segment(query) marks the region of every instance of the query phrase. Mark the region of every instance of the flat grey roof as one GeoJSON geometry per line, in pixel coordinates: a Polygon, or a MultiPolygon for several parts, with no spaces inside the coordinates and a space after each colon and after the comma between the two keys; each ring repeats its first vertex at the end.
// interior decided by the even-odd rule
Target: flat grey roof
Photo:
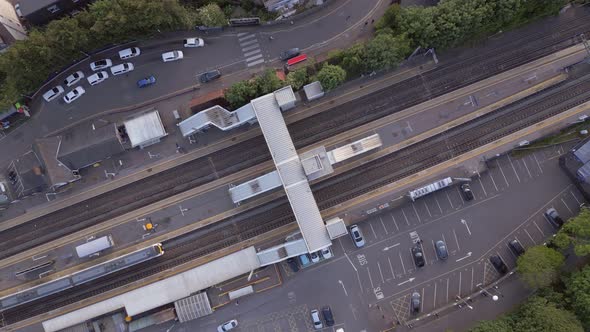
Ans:
{"type": "Polygon", "coordinates": [[[60,1],[54,0],[19,0],[18,3],[20,4],[20,8],[23,15],[25,16],[35,12],[46,7],[59,2],[60,1]]]}
{"type": "Polygon", "coordinates": [[[317,251],[331,245],[331,241],[308,182],[300,159],[292,141],[275,95],[271,93],[251,101],[254,110],[277,169],[286,193],[309,252],[317,251]]]}
{"type": "Polygon", "coordinates": [[[153,111],[134,116],[123,122],[132,147],[143,145],[144,143],[159,139],[167,135],[157,110],[153,110],[153,111]]]}
{"type": "Polygon", "coordinates": [[[590,141],[588,141],[579,147],[577,149],[574,153],[575,158],[582,163],[585,164],[589,161],[590,161],[590,141]]]}

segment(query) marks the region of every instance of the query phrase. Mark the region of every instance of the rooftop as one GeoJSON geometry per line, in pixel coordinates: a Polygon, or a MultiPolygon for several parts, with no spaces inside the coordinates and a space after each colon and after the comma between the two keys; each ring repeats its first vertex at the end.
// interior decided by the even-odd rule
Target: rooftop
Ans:
{"type": "Polygon", "coordinates": [[[77,170],[93,164],[125,150],[120,140],[115,124],[111,124],[102,127],[88,126],[78,126],[60,136],[61,141],[57,155],[57,159],[71,170],[77,170]]]}

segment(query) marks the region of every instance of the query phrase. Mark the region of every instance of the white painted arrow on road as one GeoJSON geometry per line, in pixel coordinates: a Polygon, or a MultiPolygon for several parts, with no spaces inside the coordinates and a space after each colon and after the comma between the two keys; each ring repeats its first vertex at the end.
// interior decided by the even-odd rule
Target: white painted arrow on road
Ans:
{"type": "Polygon", "coordinates": [[[411,278],[410,278],[407,280],[398,284],[398,286],[400,286],[407,283],[412,282],[416,279],[413,277],[411,278]]]}
{"type": "Polygon", "coordinates": [[[471,232],[468,225],[466,220],[462,219],[461,218],[461,223],[465,225],[469,234],[470,236],[471,234],[471,232]]]}
{"type": "Polygon", "coordinates": [[[388,251],[390,249],[400,245],[400,243],[397,243],[391,246],[388,246],[382,249],[384,251],[388,251]]]}
{"type": "Polygon", "coordinates": [[[456,260],[456,262],[458,262],[467,258],[471,257],[472,253],[473,252],[468,252],[466,256],[463,257],[456,260]]]}

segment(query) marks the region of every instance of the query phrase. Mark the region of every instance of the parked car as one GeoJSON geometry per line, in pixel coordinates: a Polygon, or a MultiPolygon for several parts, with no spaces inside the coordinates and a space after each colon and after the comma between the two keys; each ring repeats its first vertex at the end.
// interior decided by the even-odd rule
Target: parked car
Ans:
{"type": "Polygon", "coordinates": [[[129,48],[119,51],[119,56],[121,60],[123,60],[135,57],[140,55],[141,53],[140,49],[136,47],[131,47],[133,48],[129,48]]]}
{"type": "Polygon", "coordinates": [[[85,89],[83,87],[79,86],[66,94],[63,98],[66,103],[69,104],[77,99],[85,93],[85,89]]]}
{"type": "Polygon", "coordinates": [[[519,256],[525,253],[525,249],[524,248],[519,241],[515,239],[515,240],[510,241],[508,244],[510,248],[515,254],[517,256],[519,256]]]}
{"type": "Polygon", "coordinates": [[[200,79],[199,77],[201,83],[206,83],[212,81],[221,77],[221,74],[219,70],[213,70],[204,73],[200,75],[200,79]]]}
{"type": "Polygon", "coordinates": [[[363,235],[360,229],[357,225],[351,225],[350,230],[351,236],[356,247],[359,248],[363,247],[365,245],[365,241],[364,240],[363,235]]]}
{"type": "Polygon", "coordinates": [[[43,94],[43,98],[48,102],[52,101],[54,99],[64,92],[64,90],[62,86],[58,85],[59,86],[56,86],[47,91],[43,94]]]}
{"type": "Polygon", "coordinates": [[[203,47],[204,45],[204,40],[200,38],[196,38],[188,38],[183,40],[184,47],[190,47],[188,48],[195,47],[203,47]]]}
{"type": "Polygon", "coordinates": [[[494,255],[489,258],[489,259],[492,264],[497,271],[502,274],[506,274],[508,272],[508,268],[501,258],[500,256],[494,255]]]}
{"type": "Polygon", "coordinates": [[[156,83],[156,80],[154,76],[152,75],[149,76],[142,79],[138,80],[137,85],[139,88],[143,88],[154,84],[156,83]]]}
{"type": "Polygon", "coordinates": [[[320,253],[321,255],[324,259],[328,259],[332,257],[333,255],[330,248],[328,247],[329,248],[322,249],[320,253]]]}
{"type": "Polygon", "coordinates": [[[285,61],[297,56],[301,53],[300,52],[299,48],[293,48],[291,49],[286,50],[282,52],[281,52],[279,56],[280,60],[285,61]]]}
{"type": "Polygon", "coordinates": [[[134,70],[134,67],[132,63],[125,63],[121,64],[111,67],[111,73],[116,76],[117,75],[118,75],[130,72],[130,71],[134,70]]]}
{"type": "Polygon", "coordinates": [[[299,267],[296,260],[293,257],[286,260],[287,263],[293,272],[297,272],[299,271],[299,267]]]}
{"type": "Polygon", "coordinates": [[[90,66],[93,71],[96,71],[104,69],[112,66],[112,61],[109,59],[102,59],[91,63],[90,66]]]}
{"type": "Polygon", "coordinates": [[[323,325],[320,319],[319,313],[317,309],[313,309],[310,313],[311,314],[311,318],[315,329],[318,330],[323,328],[323,325]]]}
{"type": "Polygon", "coordinates": [[[421,297],[420,293],[417,292],[413,292],[411,296],[411,310],[412,314],[416,314],[420,312],[421,302],[421,297]]]}
{"type": "Polygon", "coordinates": [[[435,245],[437,256],[442,260],[446,260],[448,257],[448,251],[445,242],[441,240],[437,240],[439,241],[436,241],[435,245]]]}
{"type": "Polygon", "coordinates": [[[474,199],[474,196],[469,185],[470,184],[465,183],[460,186],[461,191],[463,196],[466,201],[470,201],[474,199]]]}
{"type": "Polygon", "coordinates": [[[232,320],[231,320],[218,326],[217,331],[220,332],[226,332],[231,330],[238,326],[238,321],[234,319],[232,320]]]}
{"type": "Polygon", "coordinates": [[[102,82],[108,78],[109,77],[107,72],[105,71],[101,71],[91,75],[87,78],[88,83],[93,86],[98,84],[102,82]]]}
{"type": "Polygon", "coordinates": [[[174,51],[167,52],[162,54],[162,58],[163,62],[169,62],[178,60],[183,59],[183,52],[181,51],[176,50],[174,51]]]}
{"type": "Polygon", "coordinates": [[[81,80],[83,77],[84,79],[84,75],[82,71],[78,71],[72,74],[67,77],[66,78],[63,83],[68,87],[69,87],[75,84],[81,80]]]}
{"type": "Polygon", "coordinates": [[[24,17],[20,8],[20,4],[18,3],[14,5],[15,11],[19,18],[23,19],[24,17]]]}
{"type": "Polygon", "coordinates": [[[311,253],[310,254],[311,260],[314,264],[315,263],[319,262],[320,258],[318,252],[313,252],[311,253]]]}
{"type": "Polygon", "coordinates": [[[335,322],[333,316],[331,309],[329,306],[324,306],[322,309],[322,314],[326,323],[327,326],[333,326],[335,322]]]}
{"type": "Polygon", "coordinates": [[[416,244],[411,250],[414,261],[417,267],[423,267],[425,264],[425,260],[422,248],[420,244],[416,244]]]}
{"type": "Polygon", "coordinates": [[[303,254],[299,256],[298,255],[301,266],[301,267],[305,267],[311,263],[310,259],[309,254],[303,254]]]}
{"type": "Polygon", "coordinates": [[[553,208],[549,208],[545,213],[545,215],[547,218],[555,227],[560,228],[564,223],[563,219],[559,216],[558,212],[553,208]]]}

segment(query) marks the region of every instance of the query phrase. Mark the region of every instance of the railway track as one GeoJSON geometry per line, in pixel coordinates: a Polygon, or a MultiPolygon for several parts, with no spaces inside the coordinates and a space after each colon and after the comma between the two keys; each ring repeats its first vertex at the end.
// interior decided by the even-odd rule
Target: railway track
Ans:
{"type": "MultiPolygon", "coordinates": [[[[590,13],[584,12],[577,17],[565,20],[554,19],[552,24],[541,25],[533,29],[533,33],[520,36],[509,36],[510,40],[496,40],[487,49],[475,51],[468,56],[455,58],[424,74],[409,79],[348,103],[335,109],[305,119],[288,126],[298,149],[412,106],[539,58],[574,44],[573,37],[582,32],[590,32],[590,13]]],[[[262,135],[230,147],[141,180],[112,191],[33,220],[0,233],[0,260],[80,230],[215,180],[216,176],[223,177],[271,159],[262,135]]]]}
{"type": "MultiPolygon", "coordinates": [[[[538,93],[433,137],[386,156],[314,185],[312,189],[321,209],[328,208],[388,184],[477,148],[556,115],[584,102],[590,101],[590,74],[563,82],[547,90],[538,93]]],[[[296,222],[285,196],[264,206],[260,206],[233,217],[164,243],[166,254],[153,260],[149,264],[139,265],[127,271],[122,271],[79,287],[4,312],[4,318],[7,325],[111,290],[190,261],[278,228],[296,222]]]]}

